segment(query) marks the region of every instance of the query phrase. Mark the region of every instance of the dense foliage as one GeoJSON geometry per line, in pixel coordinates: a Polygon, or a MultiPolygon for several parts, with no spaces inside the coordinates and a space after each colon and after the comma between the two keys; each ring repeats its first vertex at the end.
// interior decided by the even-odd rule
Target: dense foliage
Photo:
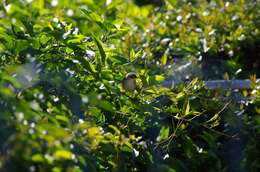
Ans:
{"type": "Polygon", "coordinates": [[[259,75],[260,43],[260,4],[259,0],[239,0],[235,1],[213,0],[169,0],[165,1],[81,0],[3,0],[0,6],[0,148],[0,171],[78,171],[158,171],[162,172],[189,171],[260,171],[259,149],[260,131],[260,99],[259,86],[255,78],[259,75]],[[201,79],[219,79],[244,78],[250,76],[252,88],[247,90],[206,90],[201,79]],[[125,92],[120,83],[127,73],[133,71],[138,74],[138,89],[134,92],[125,92]],[[173,88],[163,87],[164,80],[191,78],[187,83],[181,82],[173,88]],[[191,64],[191,68],[179,71],[175,69],[184,64],[191,64]]]}

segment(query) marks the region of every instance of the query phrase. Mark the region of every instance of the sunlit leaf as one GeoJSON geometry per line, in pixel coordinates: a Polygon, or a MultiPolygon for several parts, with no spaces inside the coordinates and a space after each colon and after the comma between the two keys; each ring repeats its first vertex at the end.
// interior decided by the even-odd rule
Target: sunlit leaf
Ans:
{"type": "Polygon", "coordinates": [[[68,160],[72,159],[72,155],[73,155],[70,151],[66,150],[57,150],[56,152],[55,150],[54,157],[55,159],[62,160],[63,159],[68,160]]]}
{"type": "Polygon", "coordinates": [[[36,154],[32,156],[32,160],[35,162],[44,162],[44,157],[40,154],[36,154]]]}
{"type": "Polygon", "coordinates": [[[116,134],[120,134],[121,133],[119,129],[115,126],[114,125],[110,125],[108,126],[116,132],[116,134]]]}
{"type": "Polygon", "coordinates": [[[162,65],[166,65],[167,63],[167,55],[165,54],[163,54],[162,58],[161,56],[161,61],[162,65]]]}
{"type": "Polygon", "coordinates": [[[170,130],[168,126],[163,126],[161,129],[159,134],[157,138],[157,141],[161,141],[167,139],[169,135],[169,132],[170,130]]]}
{"type": "Polygon", "coordinates": [[[155,79],[157,82],[161,82],[164,81],[165,77],[161,75],[155,75],[155,79]]]}
{"type": "Polygon", "coordinates": [[[190,112],[190,104],[188,100],[187,102],[184,114],[184,116],[188,115],[190,112]]]}

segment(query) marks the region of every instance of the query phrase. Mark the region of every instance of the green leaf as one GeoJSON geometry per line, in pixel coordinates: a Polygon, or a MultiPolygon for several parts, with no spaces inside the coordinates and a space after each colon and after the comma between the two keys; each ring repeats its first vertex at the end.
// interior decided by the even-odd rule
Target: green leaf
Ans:
{"type": "Polygon", "coordinates": [[[57,150],[54,154],[55,159],[62,160],[68,160],[72,159],[72,155],[73,155],[70,151],[66,150],[57,150]]]}
{"type": "Polygon", "coordinates": [[[88,20],[96,23],[101,29],[108,30],[108,29],[104,23],[104,20],[100,15],[93,11],[89,9],[81,9],[82,11],[85,15],[87,19],[88,20]]]}
{"type": "Polygon", "coordinates": [[[97,37],[93,35],[93,37],[97,46],[98,46],[99,52],[101,56],[101,63],[102,65],[106,65],[106,55],[104,49],[104,45],[101,40],[97,38],[97,37]]]}
{"type": "Polygon", "coordinates": [[[113,71],[108,69],[105,69],[101,71],[101,75],[103,79],[109,80],[113,80],[113,71]]]}
{"type": "Polygon", "coordinates": [[[189,84],[190,86],[194,87],[197,82],[198,82],[198,78],[197,77],[193,79],[189,84]]]}
{"type": "Polygon", "coordinates": [[[166,0],[171,6],[175,8],[177,4],[178,0],[166,0]]]}
{"type": "Polygon", "coordinates": [[[96,22],[103,23],[103,19],[100,17],[102,16],[100,16],[96,13],[88,9],[81,9],[82,11],[86,16],[89,20],[96,21],[96,22]]]}
{"type": "Polygon", "coordinates": [[[38,9],[40,13],[42,13],[44,9],[44,0],[36,0],[32,1],[32,4],[33,8],[37,8],[38,9]]]}
{"type": "Polygon", "coordinates": [[[188,100],[186,106],[184,116],[188,115],[190,111],[190,105],[188,100]]]}
{"type": "Polygon", "coordinates": [[[159,170],[162,172],[176,172],[176,170],[165,164],[161,164],[159,167],[159,170]]]}
{"type": "Polygon", "coordinates": [[[91,127],[89,128],[88,129],[88,136],[91,137],[96,137],[96,136],[99,132],[100,131],[98,127],[91,127]]]}
{"type": "Polygon", "coordinates": [[[37,162],[44,162],[44,157],[40,154],[36,154],[32,156],[32,161],[37,162]]]}
{"type": "MultiPolygon", "coordinates": [[[[131,150],[132,152],[133,148],[133,147],[131,143],[127,141],[123,143],[128,146],[131,150]]],[[[129,152],[130,152],[130,151],[129,150],[129,152]]]]}
{"type": "Polygon", "coordinates": [[[65,122],[69,122],[69,120],[66,116],[62,115],[57,115],[54,117],[58,120],[65,122]]]}
{"type": "Polygon", "coordinates": [[[168,111],[166,112],[175,113],[179,113],[181,111],[179,109],[173,106],[172,106],[166,110],[168,111]]]}
{"type": "Polygon", "coordinates": [[[161,82],[165,80],[165,77],[162,75],[155,75],[155,79],[157,82],[161,82]]]}
{"type": "Polygon", "coordinates": [[[15,43],[15,53],[17,53],[17,54],[26,49],[29,47],[29,42],[26,40],[16,40],[15,43]]]}
{"type": "Polygon", "coordinates": [[[9,75],[10,74],[2,73],[4,74],[2,78],[4,80],[11,82],[15,88],[21,88],[21,86],[22,86],[20,82],[15,79],[15,78],[9,75]]]}
{"type": "Polygon", "coordinates": [[[85,68],[86,69],[92,73],[92,74],[96,74],[97,72],[95,68],[95,65],[90,62],[87,60],[81,57],[76,56],[75,58],[79,61],[80,61],[80,62],[85,68]]]}
{"type": "Polygon", "coordinates": [[[41,44],[45,45],[51,38],[52,37],[49,37],[44,34],[42,35],[41,35],[39,39],[41,44]]]}
{"type": "Polygon", "coordinates": [[[160,131],[158,138],[157,136],[157,141],[161,141],[167,139],[169,135],[169,127],[167,126],[163,126],[160,131]]]}
{"type": "Polygon", "coordinates": [[[113,65],[114,64],[123,64],[127,63],[127,59],[125,57],[118,55],[113,55],[109,57],[108,61],[111,61],[113,65]]]}
{"type": "Polygon", "coordinates": [[[179,99],[185,96],[185,93],[183,92],[181,92],[177,94],[176,99],[179,99]]]}
{"type": "Polygon", "coordinates": [[[166,65],[167,63],[167,56],[164,52],[164,54],[161,58],[161,61],[162,65],[166,65]]]}
{"type": "Polygon", "coordinates": [[[109,128],[113,129],[115,132],[115,133],[119,135],[121,133],[119,129],[115,126],[113,125],[109,125],[109,128]]]}
{"type": "Polygon", "coordinates": [[[105,110],[112,112],[114,112],[114,110],[112,104],[110,102],[103,100],[101,101],[99,101],[97,105],[99,107],[105,110]]]}
{"type": "Polygon", "coordinates": [[[53,169],[52,167],[52,172],[62,172],[62,169],[59,167],[54,167],[53,169]]]}

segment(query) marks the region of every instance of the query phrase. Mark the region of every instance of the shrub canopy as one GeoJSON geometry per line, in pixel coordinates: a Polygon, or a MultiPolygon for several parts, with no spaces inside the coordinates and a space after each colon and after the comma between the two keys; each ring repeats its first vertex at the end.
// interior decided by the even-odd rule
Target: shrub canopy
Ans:
{"type": "Polygon", "coordinates": [[[260,0],[239,0],[235,1],[213,0],[152,1],[94,0],[3,0],[0,6],[0,148],[0,171],[76,171],[160,171],[164,172],[185,171],[224,171],[244,168],[250,171],[259,171],[259,147],[260,133],[259,86],[255,79],[259,74],[260,0]],[[252,87],[248,90],[206,90],[202,79],[217,79],[248,78],[252,79],[252,87]],[[135,72],[138,76],[137,80],[138,88],[135,92],[125,92],[120,83],[128,72],[135,72]],[[163,84],[165,80],[182,80],[190,77],[189,83],[181,82],[173,88],[165,88],[163,84]]]}

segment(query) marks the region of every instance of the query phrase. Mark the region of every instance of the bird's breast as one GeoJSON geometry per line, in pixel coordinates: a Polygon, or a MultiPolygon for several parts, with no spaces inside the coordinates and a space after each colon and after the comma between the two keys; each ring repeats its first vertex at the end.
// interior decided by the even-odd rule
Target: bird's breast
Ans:
{"type": "Polygon", "coordinates": [[[127,91],[134,91],[136,88],[136,81],[133,79],[125,79],[123,83],[124,89],[127,91]]]}

